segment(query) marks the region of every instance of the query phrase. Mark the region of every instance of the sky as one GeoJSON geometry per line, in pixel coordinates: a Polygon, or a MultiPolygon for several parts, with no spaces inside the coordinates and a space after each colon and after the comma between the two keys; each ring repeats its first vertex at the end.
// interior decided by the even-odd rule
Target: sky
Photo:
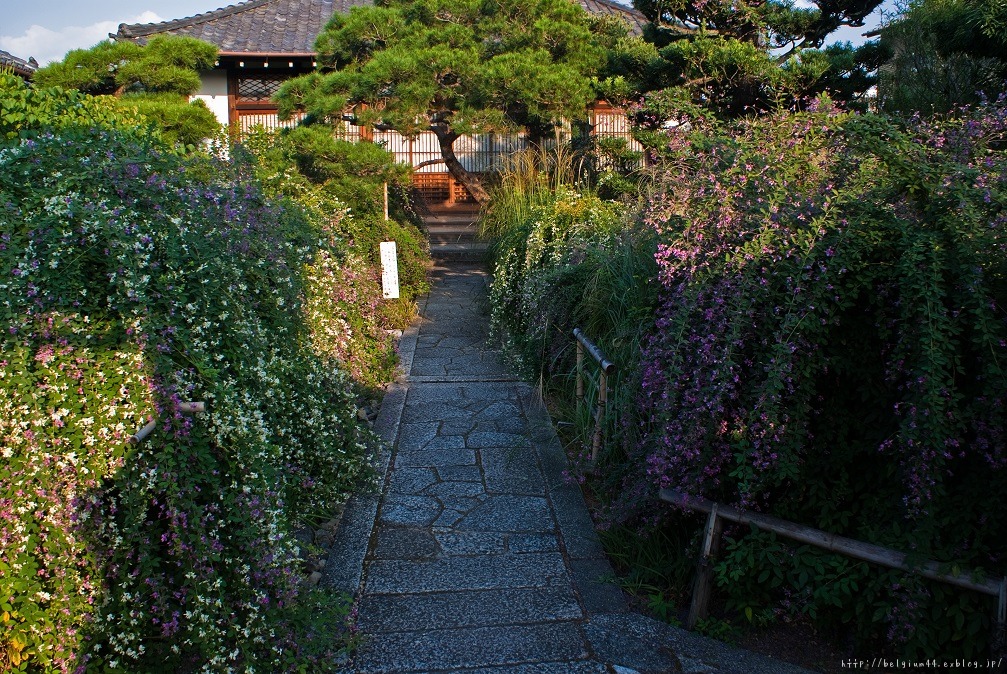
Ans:
{"type": "MultiPolygon", "coordinates": [[[[116,32],[120,23],[143,23],[177,19],[212,10],[228,4],[235,4],[238,0],[24,0],[20,2],[6,2],[0,29],[0,49],[24,59],[34,57],[42,66],[61,59],[69,49],[90,47],[107,38],[108,34],[116,32]]],[[[861,33],[877,24],[875,19],[864,28],[843,28],[834,35],[833,40],[851,41],[855,44],[865,41],[861,33]]]]}
{"type": "Polygon", "coordinates": [[[0,20],[0,48],[22,59],[33,57],[42,65],[62,59],[66,52],[72,49],[90,47],[107,38],[109,33],[117,32],[119,23],[144,23],[176,19],[212,10],[233,2],[228,0],[23,0],[19,2],[4,2],[5,7],[0,20]]]}

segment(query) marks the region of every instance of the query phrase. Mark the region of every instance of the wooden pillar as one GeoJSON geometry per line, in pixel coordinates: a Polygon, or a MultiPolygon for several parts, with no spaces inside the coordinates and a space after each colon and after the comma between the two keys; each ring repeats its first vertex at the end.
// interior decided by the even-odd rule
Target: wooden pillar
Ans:
{"type": "Polygon", "coordinates": [[[228,131],[232,140],[238,140],[240,133],[239,120],[237,106],[238,75],[232,70],[228,70],[227,83],[228,109],[228,131]]]}

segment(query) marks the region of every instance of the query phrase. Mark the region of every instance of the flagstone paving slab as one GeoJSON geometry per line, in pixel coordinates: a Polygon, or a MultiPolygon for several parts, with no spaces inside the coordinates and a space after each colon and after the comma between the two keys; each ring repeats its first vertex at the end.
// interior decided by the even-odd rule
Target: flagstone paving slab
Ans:
{"type": "Polygon", "coordinates": [[[423,631],[386,633],[364,644],[358,656],[358,671],[365,673],[408,672],[451,670],[465,667],[531,663],[545,659],[568,662],[588,659],[586,641],[578,623],[573,620],[529,625],[427,630],[423,631]]]}
{"type": "MultiPolygon", "coordinates": [[[[375,427],[388,446],[375,462],[384,477],[381,494],[362,494],[349,502],[331,551],[325,583],[356,595],[362,643],[346,671],[359,673],[468,672],[475,674],[599,674],[609,672],[652,674],[683,671],[675,647],[661,646],[664,633],[645,618],[629,612],[586,508],[579,486],[565,477],[569,464],[534,388],[517,380],[488,338],[485,295],[487,275],[479,266],[457,266],[435,269],[434,288],[421,309],[421,319],[399,339],[402,374],[386,396],[375,427]]],[[[673,642],[683,647],[690,672],[730,671],[704,667],[715,660],[706,649],[691,653],[688,638],[673,642]]]]}
{"type": "Polygon", "coordinates": [[[540,663],[499,667],[469,669],[463,670],[467,674],[607,674],[611,671],[604,665],[594,661],[581,661],[579,662],[566,662],[540,663]]]}
{"type": "Polygon", "coordinates": [[[415,631],[418,625],[436,625],[439,629],[514,624],[520,624],[579,619],[582,614],[576,597],[569,586],[529,589],[524,588],[423,594],[371,595],[361,601],[359,627],[373,633],[404,631],[415,631]]]}
{"type": "Polygon", "coordinates": [[[560,554],[556,553],[501,554],[499,555],[442,557],[431,560],[422,559],[408,560],[373,560],[367,568],[366,592],[370,594],[383,594],[512,588],[545,587],[571,583],[571,577],[560,554]]]}

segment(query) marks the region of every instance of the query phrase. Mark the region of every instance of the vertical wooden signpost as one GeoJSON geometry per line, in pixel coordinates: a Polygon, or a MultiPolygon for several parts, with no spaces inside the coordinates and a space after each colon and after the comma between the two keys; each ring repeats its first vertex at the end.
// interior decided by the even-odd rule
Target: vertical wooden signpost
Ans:
{"type": "Polygon", "coordinates": [[[396,244],[394,241],[380,242],[380,254],[382,270],[382,277],[383,297],[386,299],[395,299],[399,298],[399,283],[397,265],[397,257],[396,244]]]}

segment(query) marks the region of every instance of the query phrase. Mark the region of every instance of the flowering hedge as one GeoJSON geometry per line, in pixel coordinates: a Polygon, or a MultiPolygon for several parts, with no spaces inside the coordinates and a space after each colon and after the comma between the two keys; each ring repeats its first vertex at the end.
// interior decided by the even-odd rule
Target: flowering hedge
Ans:
{"type": "MultiPolygon", "coordinates": [[[[328,225],[264,199],[248,171],[205,159],[181,159],[129,124],[81,115],[97,127],[67,121],[56,134],[35,132],[29,119],[20,121],[22,139],[0,147],[0,445],[0,666],[6,671],[298,671],[328,668],[345,641],[338,600],[304,590],[293,529],[325,514],[368,479],[371,433],[357,424],[352,383],[320,328],[341,310],[327,291],[340,277],[333,269],[347,252],[328,225]],[[208,413],[197,418],[181,413],[181,401],[206,400],[208,413]],[[133,446],[127,438],[153,418],[158,427],[147,439],[133,446]]],[[[64,105],[65,94],[42,91],[40,105],[64,105]]],[[[20,86],[7,78],[4,96],[24,95],[20,86]]]]}
{"type": "MultiPolygon", "coordinates": [[[[1007,102],[1001,101],[945,121],[898,123],[881,116],[841,114],[824,102],[807,112],[767,115],[726,127],[698,116],[672,132],[653,127],[643,136],[656,147],[650,196],[633,222],[622,224],[613,205],[565,190],[533,209],[499,241],[491,299],[494,319],[533,376],[566,373],[570,327],[580,324],[616,359],[622,376],[608,410],[620,418],[606,429],[609,442],[591,486],[606,504],[606,523],[676,526],[676,540],[695,534],[690,518],[657,507],[657,489],[669,487],[907,552],[915,560],[940,559],[949,571],[971,569],[999,577],[1007,560],[1007,451],[1006,436],[1007,284],[1007,102]],[[652,255],[651,236],[656,236],[656,269],[629,257],[652,255]],[[626,337],[643,333],[639,348],[629,348],[626,337]]],[[[813,619],[827,633],[854,633],[864,651],[886,644],[905,656],[976,656],[988,645],[995,599],[736,527],[732,530],[715,572],[727,605],[752,622],[813,619]]]]}
{"type": "Polygon", "coordinates": [[[271,132],[261,130],[246,137],[239,151],[247,154],[267,195],[293,201],[312,221],[329,232],[342,255],[320,257],[309,279],[315,289],[308,310],[317,346],[345,365],[356,382],[375,390],[392,379],[395,360],[391,330],[405,328],[415,315],[415,298],[428,290],[427,269],[430,261],[428,244],[403,207],[405,190],[411,183],[409,167],[395,163],[393,155],[373,144],[348,142],[336,139],[329,128],[311,126],[271,132]],[[380,242],[391,240],[397,244],[400,297],[394,300],[382,300],[380,242]],[[385,220],[382,212],[384,185],[390,192],[390,218],[385,220]]]}
{"type": "MultiPolygon", "coordinates": [[[[775,514],[827,530],[941,560],[956,568],[978,567],[1002,573],[1007,529],[1007,461],[1005,400],[1007,227],[1007,108],[1002,101],[953,120],[900,126],[882,117],[842,115],[823,110],[758,119],[726,134],[706,133],[669,138],[667,172],[643,217],[660,235],[658,258],[662,294],[655,330],[645,349],[641,405],[648,434],[636,454],[640,467],[624,493],[644,494],[663,486],[775,514]]],[[[989,601],[940,586],[921,584],[809,551],[779,557],[772,537],[755,536],[738,543],[720,571],[722,584],[739,607],[753,608],[780,595],[765,591],[783,581],[765,563],[797,568],[798,587],[788,599],[793,610],[859,624],[870,635],[879,621],[888,623],[887,638],[918,654],[981,651],[991,613],[989,601]]]]}
{"type": "Polygon", "coordinates": [[[522,370],[531,377],[558,369],[553,361],[569,347],[572,329],[580,324],[584,313],[580,308],[584,301],[583,288],[586,277],[594,266],[586,260],[586,255],[603,256],[615,246],[621,222],[616,205],[589,194],[581,194],[562,188],[552,198],[530,209],[524,222],[513,222],[496,245],[493,283],[490,290],[491,320],[494,329],[508,340],[508,350],[522,370]]]}

